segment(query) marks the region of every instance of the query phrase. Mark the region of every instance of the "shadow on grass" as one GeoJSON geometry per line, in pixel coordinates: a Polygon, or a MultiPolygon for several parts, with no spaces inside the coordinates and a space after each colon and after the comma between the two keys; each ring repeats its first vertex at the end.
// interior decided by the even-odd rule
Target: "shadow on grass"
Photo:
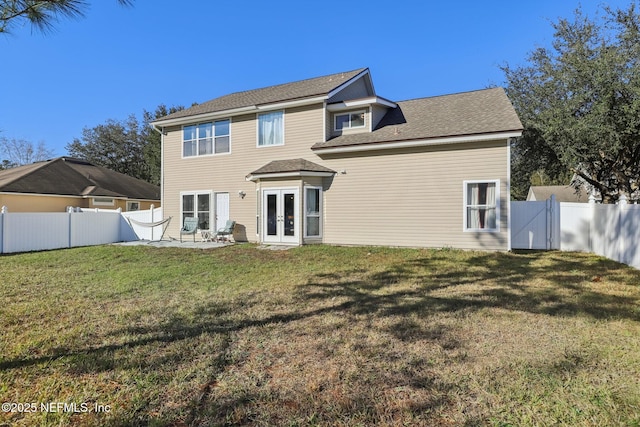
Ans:
{"type": "Polygon", "coordinates": [[[548,262],[543,265],[534,265],[538,258],[535,253],[520,254],[489,253],[476,255],[443,269],[442,262],[450,262],[446,254],[420,258],[388,267],[384,271],[365,275],[348,273],[317,274],[300,292],[301,297],[310,300],[316,300],[339,297],[348,300],[334,309],[339,310],[349,309],[354,314],[374,313],[381,315],[412,314],[430,315],[439,312],[452,312],[496,308],[540,314],[567,316],[578,315],[601,319],[613,318],[640,321],[640,311],[636,305],[637,295],[630,296],[613,293],[608,289],[598,290],[598,282],[611,277],[616,280],[622,265],[602,259],[590,266],[576,253],[577,259],[571,261],[565,256],[546,256],[548,262]],[[404,286],[396,287],[398,283],[412,283],[411,287],[404,286]]]}
{"type": "MultiPolygon", "coordinates": [[[[167,313],[158,324],[126,326],[112,333],[114,344],[98,345],[79,349],[59,348],[48,355],[33,358],[6,360],[0,363],[0,371],[50,363],[63,358],[72,373],[88,373],[135,368],[151,371],[176,362],[160,356],[144,360],[114,360],[113,353],[153,345],[165,345],[208,335],[217,337],[211,380],[191,404],[184,425],[206,424],[207,420],[219,423],[239,408],[249,406],[261,396],[245,391],[220,402],[208,400],[214,378],[235,362],[228,355],[234,333],[250,328],[290,323],[330,313],[347,316],[400,316],[401,320],[386,330],[403,342],[422,340],[435,342],[446,350],[454,350],[464,345],[453,338],[447,326],[436,324],[426,329],[420,324],[411,320],[411,316],[427,317],[441,313],[471,312],[491,308],[558,316],[587,316],[597,319],[626,319],[640,322],[640,312],[636,306],[637,297],[597,288],[599,279],[617,276],[622,266],[604,259],[588,264],[578,255],[572,260],[560,255],[545,256],[545,262],[541,263],[536,253],[511,254],[495,253],[452,254],[447,251],[425,251],[425,255],[393,264],[381,269],[373,265],[371,270],[363,268],[334,272],[317,273],[296,289],[296,303],[290,309],[254,316],[251,308],[264,303],[257,297],[248,296],[242,301],[223,301],[194,304],[187,315],[176,312],[167,313]]],[[[432,396],[411,409],[417,412],[427,412],[453,404],[447,395],[456,386],[408,369],[389,378],[400,387],[405,385],[430,392],[432,396]]],[[[354,391],[343,410],[347,412],[367,411],[369,396],[354,391]]],[[[128,415],[121,419],[112,420],[112,425],[149,422],[148,415],[128,415]]],[[[252,415],[248,413],[236,421],[250,424],[252,415]]],[[[319,416],[320,423],[336,421],[319,416]]],[[[354,351],[373,351],[364,347],[354,351]]],[[[639,273],[629,273],[637,280],[639,273]]]]}

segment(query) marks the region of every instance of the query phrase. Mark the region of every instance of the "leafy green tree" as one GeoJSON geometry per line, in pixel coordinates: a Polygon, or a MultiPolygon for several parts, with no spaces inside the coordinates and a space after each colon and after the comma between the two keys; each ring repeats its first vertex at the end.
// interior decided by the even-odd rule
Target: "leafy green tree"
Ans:
{"type": "Polygon", "coordinates": [[[149,167],[151,179],[150,180],[153,184],[160,185],[161,173],[161,134],[151,127],[150,123],[155,120],[165,116],[184,109],[184,107],[180,106],[167,108],[164,104],[160,104],[153,113],[143,110],[143,126],[141,130],[142,137],[145,142],[144,151],[144,158],[149,167]]]}
{"type": "Polygon", "coordinates": [[[155,119],[176,111],[183,109],[183,107],[175,107],[169,108],[160,104],[153,113],[144,110],[142,123],[132,113],[124,122],[111,119],[102,124],[92,128],[84,128],[81,139],[75,138],[66,148],[70,156],[82,158],[100,166],[158,185],[160,184],[161,159],[161,137],[159,133],[151,128],[149,123],[155,119]]]}
{"type": "Polygon", "coordinates": [[[600,192],[604,203],[614,203],[622,192],[637,197],[640,174],[640,16],[635,1],[625,9],[604,8],[602,18],[591,20],[578,9],[573,20],[561,19],[553,25],[555,31],[552,48],[537,48],[528,56],[528,65],[514,68],[507,66],[502,67],[507,79],[506,90],[525,127],[523,135],[513,146],[512,174],[514,193],[522,195],[535,173],[543,172],[550,182],[559,182],[572,175],[584,181],[600,192]]]}
{"type": "MultiPolygon", "coordinates": [[[[39,31],[46,32],[52,30],[55,24],[61,17],[74,18],[81,18],[84,14],[84,10],[88,5],[87,0],[0,0],[0,33],[8,33],[13,25],[26,21],[39,31]]],[[[133,0],[117,0],[121,5],[128,6],[133,4],[133,0]]]]}

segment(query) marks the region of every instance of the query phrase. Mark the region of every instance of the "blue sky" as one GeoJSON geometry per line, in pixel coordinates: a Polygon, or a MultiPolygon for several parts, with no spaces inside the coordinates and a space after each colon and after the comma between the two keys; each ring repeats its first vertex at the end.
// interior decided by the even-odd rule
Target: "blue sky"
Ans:
{"type": "MultiPolygon", "coordinates": [[[[328,0],[322,2],[310,1],[136,0],[133,8],[120,7],[115,0],[92,0],[84,18],[76,20],[62,19],[51,34],[32,33],[29,26],[15,28],[11,35],[0,37],[0,136],[30,140],[35,144],[42,141],[58,155],[66,155],[65,145],[82,136],[83,127],[94,127],[110,119],[123,120],[131,114],[141,116],[143,109],[153,111],[158,104],[187,106],[229,93],[366,67],[370,68],[377,94],[395,101],[478,89],[503,83],[502,64],[523,65],[528,53],[538,46],[549,46],[553,35],[551,23],[561,17],[571,17],[579,2],[566,0],[508,1],[384,1],[352,2],[328,0]]],[[[599,4],[625,8],[629,1],[582,1],[582,8],[592,18],[599,4]]]]}

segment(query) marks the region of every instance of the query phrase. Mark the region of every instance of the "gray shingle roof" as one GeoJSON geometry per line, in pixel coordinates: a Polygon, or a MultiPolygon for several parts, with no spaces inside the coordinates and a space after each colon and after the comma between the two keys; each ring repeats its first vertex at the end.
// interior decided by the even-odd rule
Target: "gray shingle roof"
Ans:
{"type": "Polygon", "coordinates": [[[459,136],[477,135],[490,133],[522,130],[522,125],[502,87],[476,91],[397,102],[398,107],[389,111],[371,133],[365,133],[344,135],[313,145],[312,149],[330,148],[357,145],[459,136]]]}
{"type": "Polygon", "coordinates": [[[97,196],[126,197],[131,199],[154,200],[160,200],[160,188],[145,181],[95,165],[83,160],[66,157],[60,157],[55,159],[0,171],[0,191],[5,192],[40,194],[50,194],[80,196],[97,196]]]}
{"type": "Polygon", "coordinates": [[[156,120],[161,121],[229,110],[245,107],[309,98],[328,94],[338,87],[368,69],[362,68],[356,70],[319,77],[246,91],[233,93],[199,104],[187,109],[179,111],[156,120]]]}
{"type": "Polygon", "coordinates": [[[255,175],[275,173],[302,172],[312,172],[335,173],[335,171],[307,160],[300,158],[296,159],[280,160],[273,161],[252,172],[251,175],[255,175]]]}

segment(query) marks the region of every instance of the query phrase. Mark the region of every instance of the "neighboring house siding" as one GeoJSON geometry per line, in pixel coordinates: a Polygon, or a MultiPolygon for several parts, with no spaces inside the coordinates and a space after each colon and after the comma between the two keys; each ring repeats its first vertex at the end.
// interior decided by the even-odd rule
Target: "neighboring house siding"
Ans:
{"type": "Polygon", "coordinates": [[[181,226],[180,211],[180,192],[199,191],[228,192],[230,219],[237,221],[235,237],[239,240],[256,241],[256,217],[257,207],[256,185],[244,178],[251,172],[261,167],[273,159],[306,158],[312,161],[318,160],[308,147],[323,139],[322,123],[323,105],[321,104],[286,109],[284,119],[285,132],[283,146],[257,147],[257,127],[255,114],[233,117],[231,121],[231,154],[214,156],[182,158],[182,127],[165,128],[163,159],[164,165],[164,187],[163,191],[165,215],[174,217],[167,232],[169,236],[177,237],[181,226]],[[242,190],[246,195],[243,199],[237,194],[242,190]]]}
{"type": "MultiPolygon", "coordinates": [[[[127,200],[122,199],[115,199],[113,206],[97,205],[92,204],[93,197],[86,198],[75,196],[46,195],[12,194],[0,194],[0,207],[5,205],[10,212],[64,212],[69,207],[108,209],[116,209],[121,208],[123,212],[127,210],[127,200]]],[[[130,202],[138,202],[141,210],[148,210],[152,204],[156,207],[160,207],[160,201],[150,201],[128,200],[130,202]]]]}
{"type": "Polygon", "coordinates": [[[67,207],[71,206],[76,207],[88,207],[88,201],[78,197],[71,197],[51,195],[6,194],[0,194],[0,206],[6,206],[9,212],[65,212],[67,207]]]}
{"type": "Polygon", "coordinates": [[[342,157],[327,156],[325,165],[337,171],[345,170],[347,174],[338,174],[325,194],[324,215],[324,242],[335,244],[385,244],[393,246],[452,247],[475,249],[508,250],[507,207],[509,196],[507,190],[508,150],[506,140],[493,143],[479,143],[439,146],[421,150],[404,150],[382,151],[374,155],[342,157]],[[468,180],[488,180],[499,179],[501,201],[500,232],[496,233],[463,231],[463,181],[468,180]]]}

